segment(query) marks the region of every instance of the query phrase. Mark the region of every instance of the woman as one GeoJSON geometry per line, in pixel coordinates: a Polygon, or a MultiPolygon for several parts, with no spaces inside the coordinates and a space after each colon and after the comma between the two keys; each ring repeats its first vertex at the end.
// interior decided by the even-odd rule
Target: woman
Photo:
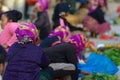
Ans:
{"type": "Polygon", "coordinates": [[[70,38],[71,37],[71,33],[69,29],[64,23],[62,19],[60,19],[60,26],[59,26],[52,31],[48,37],[43,40],[40,44],[40,47],[45,48],[47,48],[53,46],[58,43],[64,42],[70,38]]]}
{"type": "Polygon", "coordinates": [[[18,21],[22,18],[22,13],[18,11],[14,10],[10,10],[12,11],[9,11],[2,13],[1,20],[1,27],[3,30],[0,34],[0,43],[6,50],[7,52],[9,48],[14,42],[18,41],[17,40],[16,36],[15,31],[18,27],[19,25],[18,21]]]}
{"type": "Polygon", "coordinates": [[[74,16],[70,14],[71,9],[71,5],[70,5],[66,2],[60,2],[62,3],[58,3],[55,7],[52,19],[53,21],[53,25],[54,23],[53,28],[54,29],[60,25],[59,20],[61,17],[63,19],[66,26],[68,26],[71,32],[78,30],[82,31],[83,29],[75,26],[71,24],[73,23],[70,22],[76,22],[77,20],[75,19],[79,19],[74,16]],[[73,19],[72,20],[74,21],[71,21],[71,19],[72,17],[73,19]]]}
{"type": "MultiPolygon", "coordinates": [[[[78,70],[77,65],[78,61],[77,54],[78,56],[81,60],[81,56],[80,51],[84,50],[86,46],[87,41],[86,40],[86,39],[83,35],[79,34],[75,34],[77,35],[73,35],[70,39],[65,42],[59,43],[51,47],[44,49],[48,56],[50,57],[51,63],[55,63],[53,64],[60,63],[57,65],[61,65],[61,63],[72,64],[76,67],[69,70],[66,70],[62,68],[63,69],[57,69],[53,72],[53,76],[56,77],[64,77],[70,75],[72,79],[73,80],[77,80],[78,78],[78,74],[80,73],[88,75],[89,73],[82,71],[78,70]]],[[[64,66],[63,64],[62,66],[64,66]]],[[[54,65],[53,67],[55,67],[54,65]]]]}
{"type": "Polygon", "coordinates": [[[105,14],[105,10],[103,4],[103,2],[99,0],[89,0],[90,5],[89,6],[89,13],[87,17],[85,17],[83,24],[86,29],[91,32],[92,35],[90,36],[95,37],[99,34],[102,34],[109,31],[110,29],[110,24],[106,21],[104,16],[105,14]]]}
{"type": "Polygon", "coordinates": [[[33,11],[37,13],[37,19],[34,23],[39,31],[39,36],[42,41],[44,39],[50,34],[51,30],[51,26],[47,12],[48,7],[49,5],[49,1],[47,0],[38,0],[38,1],[35,5],[35,10],[33,11]]]}
{"type": "Polygon", "coordinates": [[[42,49],[35,45],[36,42],[38,38],[38,32],[34,24],[30,23],[24,23],[20,25],[15,32],[16,32],[17,36],[18,42],[14,43],[10,48],[7,55],[8,56],[7,59],[8,63],[3,77],[3,80],[38,80],[40,76],[39,74],[42,68],[43,69],[44,69],[48,67],[49,63],[50,62],[48,57],[42,49]]]}

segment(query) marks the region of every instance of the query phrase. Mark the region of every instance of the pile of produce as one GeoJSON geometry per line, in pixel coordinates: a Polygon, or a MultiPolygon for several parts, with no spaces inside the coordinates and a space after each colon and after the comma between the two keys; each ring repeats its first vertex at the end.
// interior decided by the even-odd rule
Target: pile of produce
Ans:
{"type": "Polygon", "coordinates": [[[103,52],[105,56],[109,57],[117,66],[120,66],[120,49],[112,48],[110,49],[108,49],[103,52]]]}
{"type": "Polygon", "coordinates": [[[118,80],[118,77],[116,75],[112,75],[100,73],[94,73],[93,75],[85,76],[82,77],[82,80],[118,80]]]}

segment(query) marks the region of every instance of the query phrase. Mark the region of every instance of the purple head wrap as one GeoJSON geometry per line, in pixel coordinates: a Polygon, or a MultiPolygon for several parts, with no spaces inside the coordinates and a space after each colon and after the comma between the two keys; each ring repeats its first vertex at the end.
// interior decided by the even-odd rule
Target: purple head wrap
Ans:
{"type": "Polygon", "coordinates": [[[49,4],[49,0],[37,0],[37,1],[40,5],[40,9],[44,10],[43,11],[47,12],[47,11],[49,4]]]}
{"type": "Polygon", "coordinates": [[[78,53],[79,58],[82,59],[82,55],[81,57],[80,51],[84,50],[86,47],[87,40],[84,35],[80,34],[76,34],[72,36],[71,37],[68,41],[70,43],[74,46],[78,53]]]}
{"type": "Polygon", "coordinates": [[[38,36],[38,31],[34,24],[30,23],[24,23],[22,24],[17,28],[15,32],[17,35],[18,40],[21,41],[22,40],[24,36],[29,36],[27,37],[31,38],[32,41],[35,41],[38,36]]]}
{"type": "Polygon", "coordinates": [[[62,19],[60,19],[60,23],[61,25],[54,29],[49,36],[50,37],[55,37],[55,36],[59,37],[60,41],[64,42],[68,40],[71,36],[71,33],[68,27],[64,25],[64,23],[62,19]]]}

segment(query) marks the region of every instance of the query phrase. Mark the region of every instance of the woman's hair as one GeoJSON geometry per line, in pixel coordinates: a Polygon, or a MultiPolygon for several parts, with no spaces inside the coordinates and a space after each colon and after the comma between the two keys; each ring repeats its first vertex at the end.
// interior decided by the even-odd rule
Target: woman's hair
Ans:
{"type": "Polygon", "coordinates": [[[19,21],[22,17],[22,13],[16,10],[13,10],[9,11],[2,13],[5,14],[7,16],[8,20],[12,20],[12,22],[18,22],[18,19],[19,21]]]}
{"type": "Polygon", "coordinates": [[[0,64],[4,64],[6,60],[6,56],[7,54],[3,47],[1,45],[0,47],[0,64]]]}

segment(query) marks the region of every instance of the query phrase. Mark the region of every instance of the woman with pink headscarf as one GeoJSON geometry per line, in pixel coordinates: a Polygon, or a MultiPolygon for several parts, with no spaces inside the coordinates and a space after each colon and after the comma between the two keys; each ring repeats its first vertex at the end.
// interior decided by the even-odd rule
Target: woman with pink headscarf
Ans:
{"type": "Polygon", "coordinates": [[[37,14],[37,19],[34,23],[37,28],[39,31],[39,38],[42,40],[46,38],[49,34],[51,31],[51,26],[47,12],[49,5],[49,0],[37,0],[37,4],[36,2],[34,12],[38,13],[37,14]]]}
{"type": "Polygon", "coordinates": [[[71,33],[69,27],[65,25],[63,19],[60,18],[60,26],[56,27],[53,31],[52,30],[48,37],[43,40],[40,44],[40,47],[45,48],[47,48],[58,44],[62,42],[64,42],[70,38],[71,37],[71,33]]]}
{"type": "Polygon", "coordinates": [[[22,23],[16,30],[15,32],[17,36],[18,42],[14,43],[10,48],[7,55],[7,61],[8,63],[6,67],[5,74],[4,72],[3,80],[42,80],[38,78],[43,78],[39,76],[42,74],[40,74],[41,70],[45,69],[45,71],[47,67],[48,72],[52,70],[51,68],[48,68],[48,66],[50,62],[50,61],[48,57],[44,51],[42,49],[35,45],[36,42],[38,38],[38,31],[35,26],[34,24],[30,23],[22,23]]]}
{"type": "MultiPolygon", "coordinates": [[[[75,66],[75,70],[73,67],[71,70],[71,68],[67,70],[61,69],[57,69],[56,71],[53,67],[54,70],[53,75],[53,77],[57,78],[55,77],[64,77],[70,75],[72,79],[73,80],[78,80],[78,75],[79,73],[83,74],[88,75],[89,73],[82,71],[78,70],[77,66],[78,62],[78,57],[81,58],[82,58],[80,54],[79,55],[80,51],[81,51],[85,49],[86,47],[87,40],[86,39],[82,34],[77,34],[72,36],[67,40],[65,41],[67,42],[63,42],[48,48],[44,49],[46,53],[49,57],[51,61],[52,64],[57,63],[61,64],[62,63],[69,64],[73,64],[75,66]]],[[[64,66],[63,64],[62,66],[64,66]]]]}

